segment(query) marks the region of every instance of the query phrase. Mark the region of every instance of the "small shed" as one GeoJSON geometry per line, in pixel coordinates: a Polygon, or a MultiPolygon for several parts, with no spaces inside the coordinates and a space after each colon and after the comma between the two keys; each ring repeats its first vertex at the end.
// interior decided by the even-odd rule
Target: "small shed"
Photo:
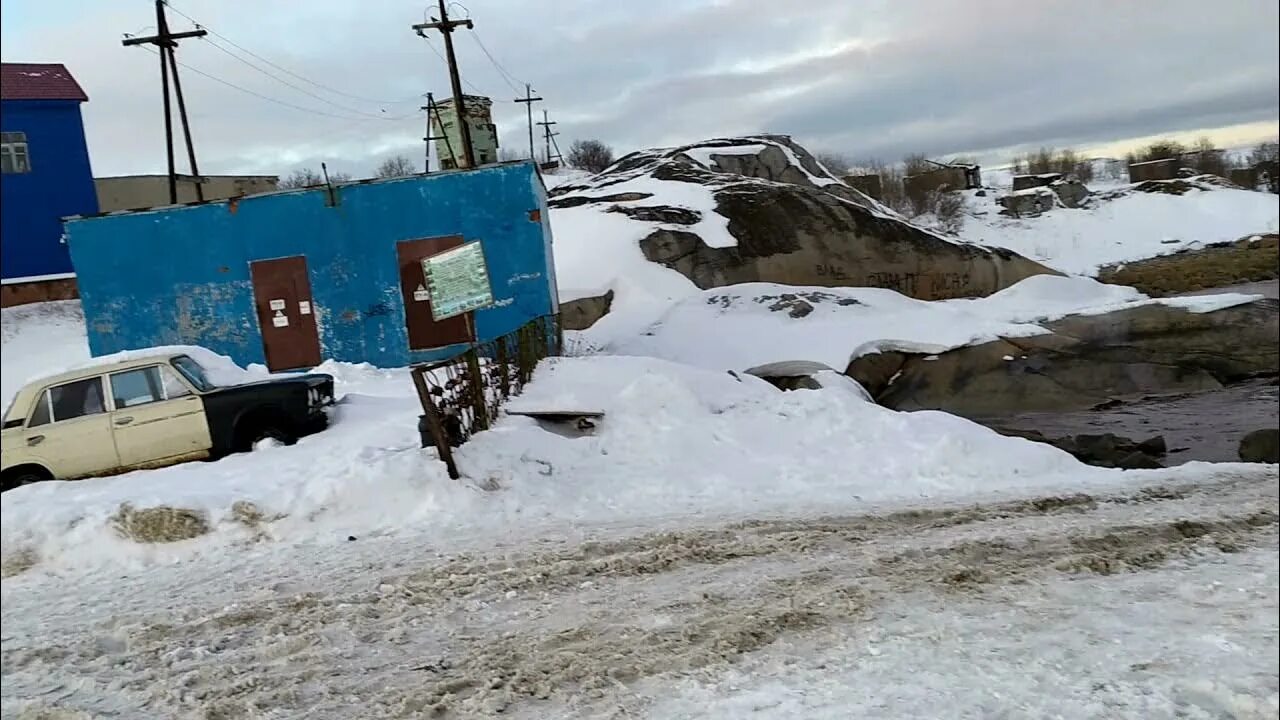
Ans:
{"type": "Polygon", "coordinates": [[[1152,180],[1169,180],[1179,178],[1179,171],[1183,165],[1182,158],[1174,157],[1128,164],[1128,173],[1130,182],[1134,183],[1152,180]]]}
{"type": "Polygon", "coordinates": [[[555,314],[558,302],[544,185],[533,162],[519,161],[475,169],[360,182],[151,209],[68,219],[65,230],[79,281],[91,352],[96,355],[155,345],[198,344],[229,356],[241,364],[264,363],[273,371],[309,367],[330,359],[392,367],[447,358],[474,342],[485,342],[512,332],[534,319],[555,314]],[[439,290],[447,281],[465,289],[487,288],[486,298],[453,298],[454,310],[447,312],[439,290]],[[448,256],[450,263],[438,278],[429,274],[429,265],[448,256]]]}

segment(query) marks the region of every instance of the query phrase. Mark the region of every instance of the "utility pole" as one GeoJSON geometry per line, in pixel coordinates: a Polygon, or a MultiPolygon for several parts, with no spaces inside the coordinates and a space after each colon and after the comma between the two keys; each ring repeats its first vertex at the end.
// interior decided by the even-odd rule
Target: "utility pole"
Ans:
{"type": "MultiPolygon", "coordinates": [[[[448,135],[444,133],[442,121],[432,93],[427,93],[427,105],[419,108],[427,112],[427,135],[424,139],[426,146],[426,158],[424,166],[424,173],[429,171],[430,142],[438,140],[444,140],[450,160],[454,167],[457,168],[457,160],[452,148],[448,135]],[[432,135],[431,119],[433,115],[442,135],[432,135]]],[[[440,156],[440,163],[443,168],[443,156],[440,156]]]]}
{"type": "MultiPolygon", "coordinates": [[[[553,156],[551,150],[553,138],[559,134],[551,131],[551,126],[558,124],[554,121],[548,121],[548,111],[543,109],[544,121],[535,124],[544,127],[545,158],[546,162],[551,163],[553,156]]],[[[558,158],[558,151],[556,156],[558,158]]]]}
{"type": "Polygon", "coordinates": [[[463,146],[463,157],[467,168],[475,168],[475,162],[469,124],[466,115],[460,78],[452,41],[452,33],[457,26],[464,26],[468,29],[473,29],[473,23],[470,19],[458,20],[449,20],[444,0],[438,0],[440,19],[413,25],[412,28],[421,36],[425,38],[425,29],[438,29],[443,35],[450,78],[454,107],[463,146]]]}
{"type": "Polygon", "coordinates": [[[530,84],[526,83],[526,96],[523,98],[517,98],[513,101],[517,103],[522,103],[526,104],[528,125],[529,153],[530,159],[536,161],[534,150],[534,141],[532,113],[532,103],[543,101],[541,97],[532,97],[530,84]]]}
{"type": "Polygon", "coordinates": [[[177,176],[175,164],[172,121],[169,88],[169,72],[172,71],[174,89],[184,134],[191,174],[188,179],[195,184],[198,200],[203,201],[203,179],[199,174],[194,147],[178,73],[175,51],[179,39],[203,37],[208,33],[202,29],[171,34],[168,27],[164,9],[164,0],[155,0],[157,34],[152,36],[127,38],[121,44],[127,46],[150,44],[158,47],[160,60],[170,202],[175,205],[178,201],[177,192],[177,176]]]}

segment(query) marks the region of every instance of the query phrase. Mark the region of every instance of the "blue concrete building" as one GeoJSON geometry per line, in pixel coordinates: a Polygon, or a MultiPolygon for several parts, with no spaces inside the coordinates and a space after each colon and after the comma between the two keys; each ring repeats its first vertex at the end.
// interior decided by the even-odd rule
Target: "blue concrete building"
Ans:
{"type": "Polygon", "coordinates": [[[0,64],[0,207],[0,274],[3,280],[5,305],[59,297],[74,297],[73,266],[66,246],[61,240],[63,232],[61,217],[98,212],[98,208],[81,114],[81,104],[89,99],[63,64],[0,64]]]}
{"type": "Polygon", "coordinates": [[[392,367],[445,358],[474,341],[482,342],[507,334],[533,319],[556,313],[558,307],[545,188],[533,162],[514,162],[475,169],[278,192],[218,201],[70,219],[66,223],[67,238],[77,272],[91,351],[96,355],[156,345],[197,343],[242,363],[265,363],[273,370],[310,367],[327,358],[392,367]],[[462,315],[436,320],[423,260],[471,242],[480,243],[493,303],[462,315]]]}

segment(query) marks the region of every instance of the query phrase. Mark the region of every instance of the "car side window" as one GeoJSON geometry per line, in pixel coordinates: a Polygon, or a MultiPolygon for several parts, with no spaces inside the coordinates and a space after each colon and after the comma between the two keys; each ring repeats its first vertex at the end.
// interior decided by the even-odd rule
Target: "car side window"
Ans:
{"type": "Polygon", "coordinates": [[[93,377],[53,387],[46,391],[49,397],[49,403],[45,405],[51,410],[51,423],[104,413],[105,409],[102,377],[93,377]]]}
{"type": "Polygon", "coordinates": [[[45,390],[40,396],[30,421],[27,427],[32,427],[45,425],[51,422],[49,392],[49,390],[45,390]]]}
{"type": "Polygon", "coordinates": [[[157,366],[111,374],[110,378],[112,393],[116,409],[128,408],[164,399],[157,366]]]}
{"type": "Polygon", "coordinates": [[[195,361],[186,355],[174,357],[171,361],[174,367],[186,377],[196,388],[202,392],[212,390],[214,386],[208,380],[202,367],[195,361]]]}
{"type": "Polygon", "coordinates": [[[192,392],[185,383],[181,380],[176,372],[168,367],[160,365],[158,369],[160,374],[162,390],[166,399],[171,399],[190,395],[192,392]]]}

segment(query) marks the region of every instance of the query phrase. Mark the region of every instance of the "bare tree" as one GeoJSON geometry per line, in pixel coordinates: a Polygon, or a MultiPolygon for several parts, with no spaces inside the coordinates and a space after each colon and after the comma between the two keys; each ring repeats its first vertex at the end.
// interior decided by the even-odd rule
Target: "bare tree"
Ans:
{"type": "MultiPolygon", "coordinates": [[[[302,168],[295,171],[277,184],[280,189],[293,189],[313,187],[324,185],[325,181],[323,176],[312,168],[302,168]]],[[[336,184],[348,182],[353,178],[349,173],[335,172],[329,172],[329,179],[331,183],[336,184]]]]}
{"type": "Polygon", "coordinates": [[[1280,141],[1272,141],[1259,143],[1251,151],[1247,162],[1252,166],[1267,162],[1275,162],[1280,159],[1280,141]]]}
{"type": "Polygon", "coordinates": [[[498,152],[498,162],[509,162],[524,159],[525,157],[521,152],[513,148],[507,147],[501,147],[498,152]]]}
{"type": "Polygon", "coordinates": [[[397,155],[385,159],[377,168],[375,172],[375,177],[384,178],[403,177],[412,175],[417,171],[414,162],[408,157],[404,155],[397,155]]]}
{"type": "Polygon", "coordinates": [[[937,220],[937,226],[945,232],[952,234],[957,234],[963,226],[965,202],[962,193],[936,190],[929,193],[929,203],[937,220]]]}
{"type": "Polygon", "coordinates": [[[614,162],[614,156],[612,148],[598,140],[578,140],[573,143],[569,150],[566,160],[570,166],[596,173],[601,172],[614,162]]]}
{"type": "Polygon", "coordinates": [[[837,176],[842,176],[848,174],[851,167],[853,167],[853,163],[847,154],[836,152],[820,152],[815,155],[815,159],[830,172],[837,176]]]}
{"type": "Polygon", "coordinates": [[[906,176],[917,174],[929,171],[933,167],[928,160],[928,156],[922,153],[914,153],[904,156],[903,163],[903,171],[906,176]]]}
{"type": "Polygon", "coordinates": [[[323,179],[319,173],[310,168],[303,168],[294,171],[288,176],[280,181],[277,186],[281,189],[293,189],[317,186],[323,184],[323,179]]]}
{"type": "Polygon", "coordinates": [[[1137,162],[1176,158],[1186,153],[1186,147],[1176,140],[1168,139],[1155,141],[1136,153],[1137,162]]]}

